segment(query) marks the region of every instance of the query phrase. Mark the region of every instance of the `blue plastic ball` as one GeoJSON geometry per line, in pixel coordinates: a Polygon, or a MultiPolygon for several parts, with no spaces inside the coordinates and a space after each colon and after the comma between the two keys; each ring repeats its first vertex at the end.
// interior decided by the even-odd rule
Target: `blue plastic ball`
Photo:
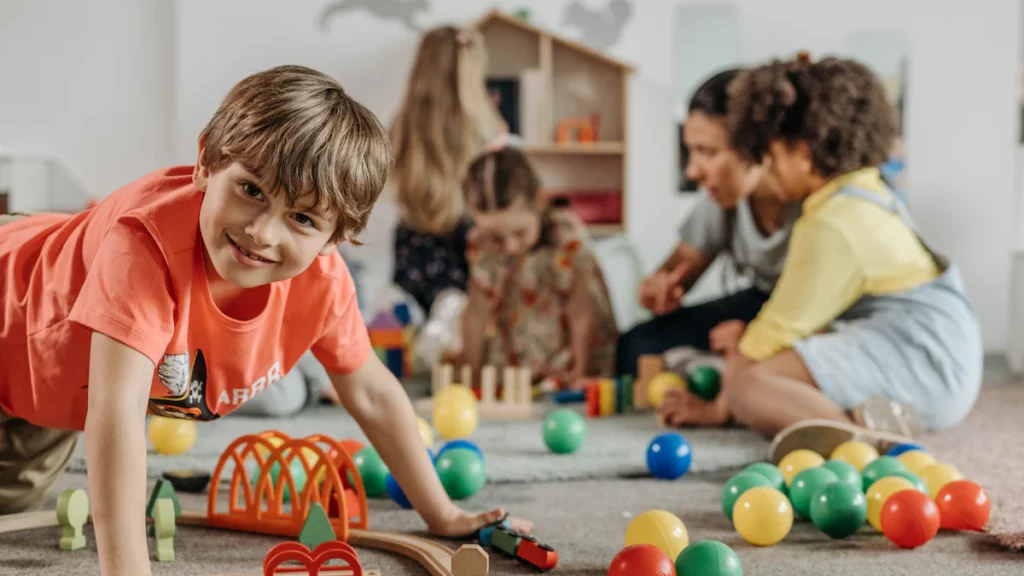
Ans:
{"type": "Polygon", "coordinates": [[[647,466],[651,474],[658,479],[674,480],[686,474],[691,467],[692,453],[691,448],[687,440],[681,434],[672,432],[659,435],[652,440],[648,447],[646,458],[647,466]]]}
{"type": "Polygon", "coordinates": [[[386,488],[387,492],[393,501],[397,503],[404,509],[411,509],[412,506],[401,487],[390,472],[386,475],[386,488]]]}
{"type": "Polygon", "coordinates": [[[480,448],[476,444],[471,441],[463,439],[458,439],[447,442],[443,445],[436,456],[434,461],[445,452],[452,449],[459,448],[466,448],[476,453],[482,461],[485,461],[484,456],[480,448]]]}
{"type": "Polygon", "coordinates": [[[923,446],[913,443],[902,443],[891,448],[886,455],[896,457],[906,452],[917,450],[928,452],[923,446]]]}

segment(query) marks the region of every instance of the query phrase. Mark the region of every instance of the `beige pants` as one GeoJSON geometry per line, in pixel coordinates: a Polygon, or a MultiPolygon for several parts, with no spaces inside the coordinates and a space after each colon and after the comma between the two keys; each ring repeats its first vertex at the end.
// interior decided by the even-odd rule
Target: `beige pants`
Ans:
{"type": "MultiPolygon", "coordinates": [[[[0,515],[34,509],[39,506],[54,483],[63,472],[74,450],[79,432],[43,428],[0,412],[0,515]]],[[[0,215],[0,227],[23,216],[20,215],[0,215]]]]}

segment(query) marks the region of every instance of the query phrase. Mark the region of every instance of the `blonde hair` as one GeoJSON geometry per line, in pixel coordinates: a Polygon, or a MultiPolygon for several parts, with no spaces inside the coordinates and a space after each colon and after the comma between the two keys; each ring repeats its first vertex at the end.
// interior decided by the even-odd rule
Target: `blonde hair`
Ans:
{"type": "Polygon", "coordinates": [[[355,238],[365,227],[371,210],[384,185],[392,159],[387,132],[373,113],[350,97],[332,77],[309,68],[289,65],[277,67],[251,75],[234,86],[202,132],[203,147],[201,162],[213,173],[237,162],[254,174],[271,194],[282,191],[293,206],[303,195],[312,194],[314,208],[338,214],[339,220],[331,241],[347,241],[358,244],[355,238]]]}
{"type": "Polygon", "coordinates": [[[391,175],[403,223],[420,231],[435,234],[446,234],[455,228],[464,213],[464,200],[459,187],[470,161],[483,150],[488,140],[506,131],[507,127],[487,94],[485,83],[487,56],[483,38],[477,30],[445,26],[427,32],[422,39],[410,75],[404,101],[390,131],[396,161],[391,175]]]}

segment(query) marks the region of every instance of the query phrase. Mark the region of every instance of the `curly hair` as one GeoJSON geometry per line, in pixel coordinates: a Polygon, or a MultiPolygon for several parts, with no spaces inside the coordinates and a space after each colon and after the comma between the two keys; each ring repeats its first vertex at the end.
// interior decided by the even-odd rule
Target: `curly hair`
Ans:
{"type": "Polygon", "coordinates": [[[853,60],[829,57],[813,63],[803,58],[788,61],[775,61],[740,73],[730,87],[730,101],[727,122],[734,149],[747,160],[759,163],[768,152],[771,142],[778,141],[789,143],[804,142],[809,146],[813,168],[820,175],[829,179],[861,168],[880,165],[888,158],[898,132],[897,112],[888,100],[883,85],[866,66],[853,60]]]}

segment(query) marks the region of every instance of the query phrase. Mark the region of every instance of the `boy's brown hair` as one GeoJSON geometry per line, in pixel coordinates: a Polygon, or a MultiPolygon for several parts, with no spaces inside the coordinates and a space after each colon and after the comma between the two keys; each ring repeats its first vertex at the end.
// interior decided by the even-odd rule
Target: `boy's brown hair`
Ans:
{"type": "Polygon", "coordinates": [[[355,238],[365,227],[371,210],[382,189],[392,162],[390,143],[386,130],[373,113],[350,97],[336,80],[325,74],[302,66],[287,65],[273,68],[249,76],[234,86],[202,132],[204,146],[201,161],[212,173],[238,162],[257,177],[269,193],[283,192],[291,205],[308,194],[312,194],[313,208],[338,214],[339,220],[331,241],[347,241],[358,244],[355,238]]]}
{"type": "Polygon", "coordinates": [[[867,67],[857,61],[829,57],[813,63],[805,57],[789,61],[776,61],[740,73],[730,87],[730,103],[727,121],[734,148],[745,159],[757,163],[763,159],[773,141],[808,144],[814,169],[823,177],[830,178],[865,167],[878,166],[888,159],[898,132],[896,108],[888,101],[883,85],[867,67]]]}

